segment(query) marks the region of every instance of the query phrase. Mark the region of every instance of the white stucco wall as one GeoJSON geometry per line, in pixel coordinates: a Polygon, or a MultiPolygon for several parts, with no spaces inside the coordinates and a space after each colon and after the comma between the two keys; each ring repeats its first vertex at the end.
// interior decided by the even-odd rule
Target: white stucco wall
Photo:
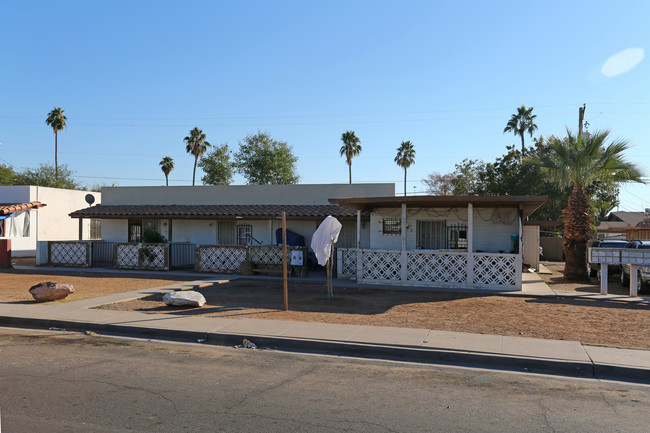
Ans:
{"type": "Polygon", "coordinates": [[[373,197],[395,196],[395,183],[378,183],[376,184],[316,184],[276,185],[188,186],[150,187],[102,187],[102,203],[108,205],[176,204],[306,204],[329,204],[328,198],[373,197]]]}
{"type": "MultiPolygon", "coordinates": [[[[518,234],[518,211],[513,208],[474,208],[473,214],[474,234],[474,250],[486,252],[497,252],[501,250],[511,250],[510,234],[518,234]]],[[[454,224],[467,224],[467,208],[459,208],[455,210],[443,209],[407,209],[407,218],[406,249],[415,249],[417,236],[416,229],[418,220],[425,220],[446,221],[447,226],[454,224]]],[[[401,249],[401,235],[384,235],[382,229],[382,222],[384,218],[401,218],[401,209],[395,208],[377,209],[371,213],[370,228],[370,248],[377,249],[390,249],[397,250],[401,249]]]]}
{"type": "MultiPolygon", "coordinates": [[[[38,201],[46,205],[36,210],[30,210],[30,236],[26,238],[20,237],[12,237],[12,256],[36,256],[36,241],[63,240],[79,240],[79,221],[69,217],[69,213],[87,207],[85,196],[91,193],[95,198],[95,204],[101,203],[101,194],[96,192],[62,189],[37,186],[17,185],[19,186],[0,186],[0,203],[12,204],[38,201]]],[[[90,220],[83,220],[83,239],[88,239],[90,231],[90,220]]]]}
{"type": "Polygon", "coordinates": [[[187,242],[195,244],[203,244],[212,245],[217,243],[217,224],[216,220],[190,220],[185,219],[181,220],[172,220],[172,242],[187,242]]]}
{"type": "Polygon", "coordinates": [[[101,220],[101,232],[102,240],[110,242],[128,242],[128,220],[103,219],[105,220],[101,220]]]}

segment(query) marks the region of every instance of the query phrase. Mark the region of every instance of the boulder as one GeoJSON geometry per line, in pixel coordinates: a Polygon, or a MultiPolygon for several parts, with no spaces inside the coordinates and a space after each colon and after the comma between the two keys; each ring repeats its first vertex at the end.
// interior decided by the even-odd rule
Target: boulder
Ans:
{"type": "Polygon", "coordinates": [[[188,290],[190,291],[174,291],[166,293],[163,297],[163,301],[166,305],[171,306],[188,306],[199,307],[203,306],[206,302],[205,298],[201,293],[194,291],[188,290]]]}
{"type": "Polygon", "coordinates": [[[66,298],[70,294],[75,292],[73,285],[69,284],[61,284],[54,282],[43,282],[31,287],[29,290],[35,301],[40,302],[57,300],[66,298]]]}

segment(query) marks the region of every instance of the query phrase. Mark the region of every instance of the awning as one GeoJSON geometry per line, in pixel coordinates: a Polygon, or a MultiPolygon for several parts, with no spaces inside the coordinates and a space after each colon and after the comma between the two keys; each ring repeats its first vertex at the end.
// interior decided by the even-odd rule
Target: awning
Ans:
{"type": "Polygon", "coordinates": [[[38,201],[34,201],[29,203],[7,204],[0,204],[0,216],[7,216],[15,212],[18,212],[23,210],[32,209],[38,209],[38,208],[46,205],[38,201]]]}

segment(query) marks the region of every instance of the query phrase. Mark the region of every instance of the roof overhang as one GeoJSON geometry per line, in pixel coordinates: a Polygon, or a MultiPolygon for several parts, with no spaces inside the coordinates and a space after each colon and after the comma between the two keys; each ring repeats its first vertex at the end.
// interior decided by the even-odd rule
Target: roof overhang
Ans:
{"type": "Polygon", "coordinates": [[[371,197],[349,198],[329,199],[330,203],[365,211],[371,211],[377,208],[394,208],[401,207],[402,204],[406,204],[407,208],[453,208],[466,207],[471,204],[475,207],[487,207],[516,208],[523,211],[523,216],[527,217],[544,204],[547,200],[548,196],[401,196],[391,196],[387,197],[371,197]]]}
{"type": "MultiPolygon", "coordinates": [[[[312,219],[324,218],[330,215],[340,219],[351,219],[356,217],[356,211],[352,208],[334,205],[199,205],[107,205],[101,204],[72,212],[68,215],[73,218],[124,219],[150,218],[155,219],[201,219],[205,220],[242,218],[251,219],[273,219],[281,217],[283,210],[289,219],[312,219]]],[[[370,214],[364,213],[365,218],[370,214]]]]}
{"type": "Polygon", "coordinates": [[[15,212],[31,209],[38,209],[38,208],[46,205],[38,201],[34,201],[27,203],[5,204],[0,204],[0,216],[5,216],[15,212]]]}

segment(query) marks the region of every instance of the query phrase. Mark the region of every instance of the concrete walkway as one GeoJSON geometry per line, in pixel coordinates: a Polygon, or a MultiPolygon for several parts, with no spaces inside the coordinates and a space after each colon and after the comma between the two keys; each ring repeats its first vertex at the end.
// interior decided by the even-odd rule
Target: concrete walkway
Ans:
{"type": "MultiPolygon", "coordinates": [[[[90,309],[95,306],[139,298],[156,293],[164,293],[171,290],[185,290],[230,280],[238,276],[207,276],[200,274],[196,281],[124,293],[74,302],[47,304],[22,304],[0,303],[0,326],[67,329],[146,338],[179,339],[185,341],[236,346],[246,337],[260,348],[271,348],[281,350],[336,354],[340,355],[483,367],[584,377],[596,377],[650,383],[650,351],[587,346],[578,342],[452,332],[423,329],[249,319],[210,318],[164,314],[90,309]]],[[[510,296],[558,296],[535,274],[524,274],[524,290],[520,292],[504,292],[510,296]]],[[[648,298],[629,298],[613,296],[617,301],[636,302],[648,302],[648,298]]],[[[603,295],[586,295],[573,293],[566,296],[588,296],[602,299],[603,295]]],[[[351,281],[338,281],[339,284],[354,285],[351,281]]]]}

